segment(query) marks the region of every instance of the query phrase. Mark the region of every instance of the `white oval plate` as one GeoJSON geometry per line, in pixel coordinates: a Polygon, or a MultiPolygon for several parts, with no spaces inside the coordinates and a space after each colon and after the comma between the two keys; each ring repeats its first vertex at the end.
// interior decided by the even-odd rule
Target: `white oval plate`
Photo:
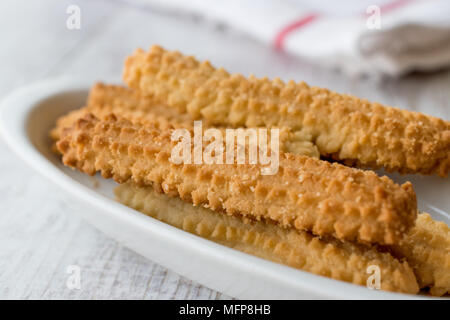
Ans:
{"type": "MultiPolygon", "coordinates": [[[[315,298],[370,299],[410,299],[423,297],[370,290],[363,287],[315,275],[251,256],[190,234],[142,214],[114,201],[112,190],[115,182],[99,178],[100,186],[94,187],[91,179],[85,175],[64,167],[58,157],[50,151],[51,142],[47,132],[53,127],[57,117],[72,109],[81,107],[85,102],[91,82],[79,79],[52,79],[24,87],[11,94],[1,103],[0,130],[6,142],[29,165],[79,200],[93,207],[89,212],[78,212],[82,217],[102,231],[138,253],[186,277],[194,280],[208,287],[237,298],[250,299],[311,299],[315,298]]],[[[420,208],[431,213],[435,218],[449,223],[450,201],[450,187],[449,180],[435,177],[393,177],[397,180],[412,179],[418,195],[420,208]]]]}

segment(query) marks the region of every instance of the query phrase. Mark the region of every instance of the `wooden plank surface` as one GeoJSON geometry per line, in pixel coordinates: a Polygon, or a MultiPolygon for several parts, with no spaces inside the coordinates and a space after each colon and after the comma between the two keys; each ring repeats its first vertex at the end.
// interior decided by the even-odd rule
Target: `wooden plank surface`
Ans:
{"type": "MultiPolygon", "coordinates": [[[[450,111],[450,71],[433,74],[409,76],[400,80],[352,79],[275,51],[240,33],[194,16],[152,8],[143,9],[128,5],[126,1],[60,0],[31,1],[23,0],[1,0],[0,5],[0,37],[2,41],[0,53],[0,98],[22,85],[47,77],[64,76],[82,76],[94,80],[120,82],[123,59],[137,47],[145,48],[154,43],[195,55],[202,59],[208,58],[216,65],[225,67],[233,72],[306,81],[311,84],[327,87],[337,91],[354,94],[383,103],[425,112],[448,119],[450,111]],[[66,29],[67,6],[77,4],[81,10],[81,30],[66,29]]],[[[78,210],[90,210],[73,201],[69,196],[35,173],[7,149],[4,142],[0,140],[0,298],[7,299],[25,298],[30,299],[186,299],[226,299],[230,298],[179,276],[125,248],[78,218],[74,213],[78,210]],[[69,289],[66,284],[69,276],[66,269],[72,265],[80,266],[81,275],[81,289],[69,289]]]]}

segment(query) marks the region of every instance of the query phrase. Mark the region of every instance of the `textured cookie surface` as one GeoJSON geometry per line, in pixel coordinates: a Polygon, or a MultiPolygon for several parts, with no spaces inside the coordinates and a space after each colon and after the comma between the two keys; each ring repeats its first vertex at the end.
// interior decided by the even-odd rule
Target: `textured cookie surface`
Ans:
{"type": "Polygon", "coordinates": [[[130,183],[119,185],[115,190],[116,198],[120,202],[166,223],[194,234],[232,248],[269,260],[320,275],[365,286],[369,275],[367,271],[369,266],[378,266],[380,271],[381,289],[391,291],[410,293],[417,293],[418,285],[412,270],[406,262],[400,262],[387,253],[380,253],[374,248],[367,248],[356,244],[344,243],[332,239],[324,240],[303,231],[281,229],[274,225],[263,221],[245,223],[241,218],[233,216],[227,216],[202,207],[196,207],[178,198],[171,198],[166,195],[157,193],[151,187],[138,187],[130,183]]]}
{"type": "Polygon", "coordinates": [[[58,140],[63,129],[73,125],[75,121],[89,113],[93,113],[96,117],[101,118],[111,113],[121,116],[133,122],[149,122],[158,123],[162,128],[170,126],[192,126],[194,121],[190,115],[186,113],[180,113],[172,109],[150,97],[144,97],[138,91],[116,85],[106,85],[101,83],[97,83],[91,88],[87,102],[85,107],[73,111],[61,117],[57,120],[56,127],[52,130],[51,135],[54,140],[58,140]]]}
{"type": "Polygon", "coordinates": [[[450,228],[444,223],[433,220],[429,214],[425,213],[420,213],[417,218],[416,224],[409,232],[403,241],[398,245],[393,246],[392,251],[397,256],[406,258],[409,264],[413,269],[421,288],[430,287],[431,294],[440,296],[450,292],[450,228]]]}
{"type": "Polygon", "coordinates": [[[182,112],[188,111],[194,118],[204,118],[214,125],[260,127],[287,127],[292,131],[308,137],[315,143],[323,156],[330,157],[345,163],[374,168],[384,167],[387,171],[398,171],[402,173],[412,173],[435,174],[447,176],[450,166],[450,122],[419,113],[387,107],[350,96],[292,81],[285,83],[279,79],[271,81],[267,79],[246,78],[238,74],[232,75],[222,69],[216,69],[207,62],[199,62],[192,57],[185,56],[177,52],[170,52],[154,45],[148,53],[138,49],[125,63],[124,81],[131,87],[153,96],[182,112]]]}
{"type": "Polygon", "coordinates": [[[170,161],[172,148],[176,143],[171,140],[171,130],[162,130],[156,125],[142,125],[112,116],[101,121],[90,115],[78,120],[71,129],[66,130],[57,145],[65,164],[92,175],[99,170],[104,177],[112,177],[120,183],[131,180],[140,185],[151,185],[170,195],[178,196],[197,205],[206,205],[216,211],[223,211],[230,215],[240,214],[254,220],[267,219],[287,228],[293,227],[299,230],[308,230],[318,235],[329,235],[340,239],[383,244],[397,243],[414,223],[417,213],[415,194],[409,181],[400,187],[387,177],[379,177],[373,172],[354,169],[309,157],[279,152],[279,170],[273,175],[262,175],[263,166],[244,164],[175,164],[170,161]]]}
{"type": "MultiPolygon", "coordinates": [[[[130,89],[115,85],[106,85],[98,83],[91,88],[87,104],[84,108],[75,110],[64,116],[58,119],[56,126],[51,132],[51,137],[57,142],[63,130],[73,125],[74,122],[88,113],[91,113],[97,117],[102,118],[111,113],[118,115],[133,122],[144,123],[156,123],[162,128],[172,127],[192,129],[195,120],[186,112],[179,112],[175,109],[171,108],[151,97],[141,95],[139,91],[130,89]]],[[[319,154],[317,146],[310,141],[310,137],[300,132],[294,132],[285,127],[279,129],[280,150],[286,152],[305,155],[318,158],[319,154]]],[[[205,129],[209,127],[205,120],[203,124],[205,129]]],[[[223,132],[225,127],[215,127],[223,132]]]]}

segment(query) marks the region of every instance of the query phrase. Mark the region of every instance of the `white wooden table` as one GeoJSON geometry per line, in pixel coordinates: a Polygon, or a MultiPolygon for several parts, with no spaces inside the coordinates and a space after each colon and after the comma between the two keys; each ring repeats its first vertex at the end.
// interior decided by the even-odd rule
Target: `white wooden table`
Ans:
{"type": "MultiPolygon", "coordinates": [[[[145,48],[154,43],[195,55],[202,59],[208,58],[216,65],[223,66],[231,71],[286,79],[305,80],[311,84],[357,95],[384,103],[426,112],[446,119],[450,119],[450,71],[427,75],[413,75],[403,79],[378,82],[371,80],[352,79],[311,65],[273,50],[238,32],[193,16],[151,8],[144,10],[127,5],[124,1],[88,0],[47,0],[36,1],[1,0],[0,5],[0,98],[21,85],[44,78],[65,75],[77,75],[110,82],[120,82],[123,58],[137,47],[145,48]],[[66,9],[71,3],[81,7],[81,30],[66,29],[66,9]]],[[[82,207],[71,198],[31,170],[7,149],[4,143],[0,140],[0,298],[7,299],[119,299],[225,299],[230,298],[177,275],[125,248],[78,218],[74,213],[78,210],[91,210],[82,207]],[[81,267],[81,290],[71,290],[65,285],[69,275],[66,271],[71,264],[81,267]]]]}

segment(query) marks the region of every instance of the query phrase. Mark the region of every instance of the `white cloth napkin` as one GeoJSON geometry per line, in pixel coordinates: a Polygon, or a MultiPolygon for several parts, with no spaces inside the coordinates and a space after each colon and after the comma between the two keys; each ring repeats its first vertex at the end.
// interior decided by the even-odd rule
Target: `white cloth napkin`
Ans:
{"type": "Polygon", "coordinates": [[[131,4],[159,6],[199,14],[208,19],[216,20],[248,33],[269,45],[316,63],[340,70],[351,75],[362,75],[360,74],[399,76],[413,70],[427,71],[439,69],[450,65],[450,0],[377,0],[368,2],[367,0],[328,1],[324,0],[315,1],[309,0],[126,0],[131,4]]]}

